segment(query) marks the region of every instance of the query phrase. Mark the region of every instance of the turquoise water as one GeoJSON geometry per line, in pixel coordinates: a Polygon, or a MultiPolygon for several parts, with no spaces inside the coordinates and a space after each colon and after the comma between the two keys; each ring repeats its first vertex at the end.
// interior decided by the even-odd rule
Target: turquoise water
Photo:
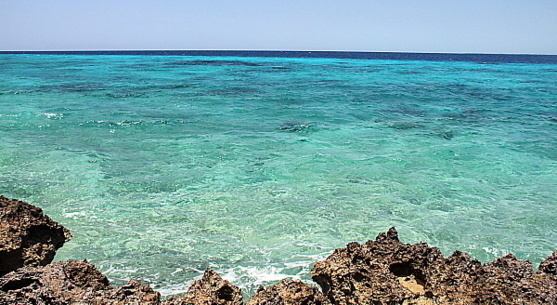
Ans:
{"type": "Polygon", "coordinates": [[[405,243],[425,241],[449,254],[458,248],[485,262],[510,252],[538,263],[557,247],[557,65],[537,64],[331,59],[152,56],[0,55],[0,194],[29,202],[43,208],[50,216],[72,230],[74,239],[57,252],[57,260],[86,258],[117,283],[138,277],[166,294],[180,292],[208,266],[249,291],[287,276],[308,279],[311,263],[326,257],[334,249],[352,241],[364,242],[395,225],[405,243]]]}

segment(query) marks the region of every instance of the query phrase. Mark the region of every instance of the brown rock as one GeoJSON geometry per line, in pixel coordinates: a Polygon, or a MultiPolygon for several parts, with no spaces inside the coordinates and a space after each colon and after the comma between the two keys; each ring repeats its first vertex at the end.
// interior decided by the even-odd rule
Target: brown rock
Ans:
{"type": "Polygon", "coordinates": [[[97,291],[95,292],[93,297],[87,297],[87,304],[97,304],[99,305],[104,304],[125,305],[129,304],[133,305],[137,304],[156,305],[160,304],[160,294],[147,285],[142,285],[139,281],[131,279],[126,285],[120,286],[114,289],[97,291]]]}
{"type": "Polygon", "coordinates": [[[321,292],[316,287],[310,286],[299,280],[284,279],[281,283],[266,288],[260,287],[257,293],[250,300],[246,305],[325,305],[329,303],[321,292]]]}
{"type": "MultiPolygon", "coordinates": [[[[267,288],[260,288],[247,305],[331,305],[381,304],[424,305],[453,304],[557,304],[557,250],[541,263],[538,272],[533,272],[531,261],[519,261],[514,255],[508,255],[485,265],[476,260],[470,258],[468,254],[456,251],[446,259],[438,249],[424,243],[404,244],[399,241],[397,231],[392,227],[388,232],[379,234],[375,240],[364,244],[350,243],[343,249],[337,249],[325,261],[317,262],[312,271],[312,277],[322,288],[323,292],[298,280],[284,280],[280,283],[267,288]]],[[[57,249],[70,239],[70,234],[67,230],[43,214],[41,209],[17,200],[13,200],[0,196],[0,304],[66,305],[135,304],[160,305],[160,294],[133,279],[126,285],[116,288],[110,286],[107,278],[92,265],[84,261],[69,261],[50,264],[57,249]]],[[[170,298],[162,303],[168,305],[243,305],[241,290],[208,269],[201,280],[195,281],[184,296],[170,298]]]]}
{"type": "Polygon", "coordinates": [[[327,260],[317,263],[312,271],[312,277],[322,288],[324,293],[333,304],[400,304],[405,300],[416,299],[421,296],[428,296],[432,293],[425,290],[424,283],[428,266],[435,262],[442,256],[438,248],[429,248],[425,243],[410,245],[400,243],[395,229],[391,228],[387,233],[380,234],[375,241],[370,241],[364,245],[353,242],[347,245],[346,249],[336,249],[327,260]]]}
{"type": "Polygon", "coordinates": [[[21,267],[26,266],[43,266],[49,263],[53,260],[56,250],[71,238],[69,231],[43,214],[41,209],[21,201],[9,199],[0,195],[0,276],[21,267]]]}
{"type": "Polygon", "coordinates": [[[163,302],[164,305],[243,305],[241,290],[236,286],[230,284],[227,280],[223,280],[216,272],[207,268],[201,280],[195,281],[184,296],[171,298],[163,302]]]}
{"type": "Polygon", "coordinates": [[[109,304],[143,304],[154,305],[159,304],[160,295],[149,287],[141,285],[138,281],[133,281],[116,289],[112,289],[107,278],[98,271],[95,267],[84,260],[80,261],[70,261],[53,263],[43,267],[24,267],[0,277],[0,304],[30,304],[43,305],[88,304],[92,305],[109,304]]]}
{"type": "Polygon", "coordinates": [[[380,234],[375,241],[369,241],[365,244],[351,243],[344,249],[338,249],[324,261],[317,263],[312,271],[312,277],[322,288],[324,293],[331,303],[340,305],[349,304],[516,304],[557,304],[557,281],[553,274],[557,257],[557,252],[541,264],[539,272],[533,273],[530,261],[519,261],[511,254],[483,266],[479,261],[471,259],[467,254],[457,251],[445,259],[438,249],[421,242],[413,245],[400,243],[396,229],[392,228],[386,233],[380,234]]]}
{"type": "Polygon", "coordinates": [[[552,255],[547,258],[540,264],[539,269],[541,272],[552,275],[557,276],[557,251],[553,251],[552,255]]]}
{"type": "Polygon", "coordinates": [[[551,283],[549,277],[545,274],[541,273],[535,274],[532,270],[532,263],[529,261],[519,261],[514,255],[509,254],[483,266],[479,271],[473,287],[476,291],[471,293],[476,297],[475,302],[481,304],[557,304],[557,286],[555,282],[551,283]]]}

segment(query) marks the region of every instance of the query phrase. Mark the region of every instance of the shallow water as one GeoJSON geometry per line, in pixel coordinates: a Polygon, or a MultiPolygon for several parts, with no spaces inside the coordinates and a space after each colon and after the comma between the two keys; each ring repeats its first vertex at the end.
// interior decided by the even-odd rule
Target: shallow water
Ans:
{"type": "Polygon", "coordinates": [[[458,248],[485,262],[510,252],[538,263],[557,247],[557,64],[494,63],[298,58],[154,56],[0,55],[0,194],[37,205],[72,231],[75,238],[58,251],[57,260],[86,258],[117,283],[130,278],[140,278],[166,294],[180,292],[208,266],[249,291],[287,276],[308,279],[311,263],[326,257],[334,249],[352,241],[363,242],[396,225],[403,242],[426,241],[448,255],[458,248]]]}

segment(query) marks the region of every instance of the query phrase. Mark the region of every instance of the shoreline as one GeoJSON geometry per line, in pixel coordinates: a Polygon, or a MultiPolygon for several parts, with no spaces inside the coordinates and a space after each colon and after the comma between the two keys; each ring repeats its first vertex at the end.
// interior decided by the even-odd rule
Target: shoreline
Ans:
{"type": "MultiPolygon", "coordinates": [[[[557,304],[557,250],[540,264],[538,271],[534,271],[531,262],[518,260],[514,255],[510,254],[485,264],[471,258],[467,253],[456,251],[449,257],[444,257],[438,248],[430,247],[425,243],[405,244],[400,242],[395,227],[363,244],[351,242],[345,248],[337,249],[325,260],[317,262],[311,272],[312,278],[321,289],[298,280],[286,279],[275,285],[260,288],[246,305],[299,304],[422,304],[557,304]]],[[[162,299],[160,293],[136,280],[131,280],[125,285],[113,288],[106,277],[85,260],[77,261],[73,260],[51,263],[57,250],[72,238],[69,230],[52,220],[39,208],[21,201],[0,196],[0,304],[164,304],[168,305],[189,304],[222,304],[239,305],[244,304],[240,288],[223,279],[214,271],[207,269],[202,279],[195,281],[185,294],[162,299]]]]}

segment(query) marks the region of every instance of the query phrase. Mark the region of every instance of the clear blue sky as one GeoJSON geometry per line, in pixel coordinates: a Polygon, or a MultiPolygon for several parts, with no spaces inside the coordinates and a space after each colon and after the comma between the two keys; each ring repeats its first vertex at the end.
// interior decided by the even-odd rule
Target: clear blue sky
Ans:
{"type": "Polygon", "coordinates": [[[372,51],[508,53],[557,54],[557,0],[345,0],[341,1],[323,0],[157,0],[0,0],[0,50],[94,50],[117,49],[211,49],[298,50],[349,50],[372,51]]]}

